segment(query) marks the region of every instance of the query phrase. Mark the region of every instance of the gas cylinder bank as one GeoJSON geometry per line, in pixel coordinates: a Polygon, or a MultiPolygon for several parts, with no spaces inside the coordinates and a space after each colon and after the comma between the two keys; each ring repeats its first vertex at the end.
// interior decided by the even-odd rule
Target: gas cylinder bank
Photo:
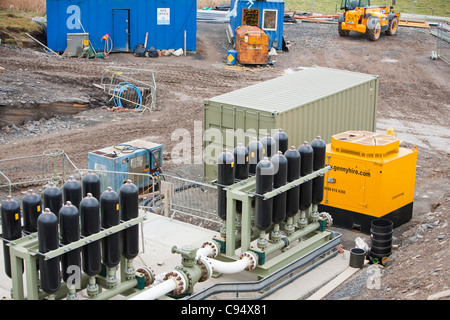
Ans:
{"type": "MultiPolygon", "coordinates": [[[[272,281],[273,277],[308,265],[306,271],[337,253],[335,249],[340,243],[340,234],[326,229],[332,225],[332,217],[318,208],[324,197],[324,177],[333,168],[325,163],[326,144],[320,137],[299,146],[290,146],[288,134],[280,129],[273,135],[256,138],[246,146],[239,144],[232,150],[225,150],[219,155],[217,165],[217,213],[223,223],[218,234],[198,248],[188,245],[172,248],[172,254],[181,254],[181,265],[172,270],[156,276],[150,267],[136,269],[133,262],[140,252],[139,231],[138,224],[146,220],[146,215],[139,212],[139,185],[129,179],[120,182],[117,190],[110,186],[103,188],[101,175],[108,170],[87,173],[78,181],[70,177],[61,188],[49,183],[43,194],[43,203],[31,189],[23,200],[25,226],[21,225],[20,203],[10,198],[2,203],[2,234],[5,269],[12,282],[11,297],[16,300],[76,300],[80,299],[105,300],[119,296],[132,300],[173,299],[196,295],[193,287],[215,275],[248,272],[263,280],[272,281]]],[[[108,149],[93,154],[105,157],[106,161],[132,162],[134,155],[142,157],[142,167],[150,171],[157,167],[153,161],[157,151],[162,158],[162,150],[156,147],[153,152],[146,147],[133,148],[125,156],[123,149],[136,144],[131,142],[118,148],[108,149]]]]}
{"type": "Polygon", "coordinates": [[[411,149],[400,147],[400,140],[394,136],[366,131],[347,131],[332,136],[331,141],[326,148],[326,164],[332,168],[325,176],[324,189],[324,197],[319,206],[320,210],[325,210],[331,214],[335,225],[348,229],[355,229],[364,233],[370,233],[370,224],[373,219],[381,218],[391,220],[394,228],[409,221],[412,217],[417,156],[417,146],[411,149]]]}
{"type": "Polygon", "coordinates": [[[216,182],[218,189],[218,213],[223,222],[220,234],[213,239],[220,249],[217,259],[229,262],[243,259],[237,252],[249,252],[257,258],[254,267],[246,269],[262,278],[271,274],[295,260],[300,259],[308,253],[312,255],[315,249],[332,241],[335,235],[325,229],[333,224],[329,213],[318,211],[318,204],[322,201],[324,175],[332,169],[325,165],[326,143],[319,137],[310,143],[306,142],[298,147],[292,145],[289,149],[288,135],[280,129],[272,138],[269,134],[258,142],[255,138],[247,147],[239,145],[233,150],[225,150],[218,156],[218,178],[216,182]]]}
{"type": "Polygon", "coordinates": [[[78,292],[85,289],[89,299],[98,300],[105,300],[118,295],[132,294],[143,289],[153,282],[154,276],[151,269],[145,267],[136,270],[133,265],[133,260],[139,252],[139,233],[138,224],[145,220],[145,215],[139,215],[138,206],[138,188],[131,180],[127,180],[117,192],[109,188],[100,193],[100,178],[94,173],[85,174],[82,184],[71,177],[62,187],[63,192],[53,185],[49,185],[43,195],[44,204],[39,196],[30,190],[23,200],[24,225],[22,226],[20,204],[10,197],[3,201],[1,208],[2,220],[2,238],[4,245],[4,263],[7,276],[12,280],[11,296],[15,300],[28,300],[57,299],[78,300],[78,292]],[[116,276],[120,267],[120,277],[116,276]],[[62,198],[66,202],[62,206],[62,198]]]}

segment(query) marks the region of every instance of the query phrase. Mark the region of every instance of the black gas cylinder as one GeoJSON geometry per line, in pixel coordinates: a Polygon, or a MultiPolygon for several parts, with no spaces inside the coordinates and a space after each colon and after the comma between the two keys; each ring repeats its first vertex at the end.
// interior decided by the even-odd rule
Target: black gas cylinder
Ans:
{"type": "Polygon", "coordinates": [[[249,174],[249,153],[247,148],[245,147],[240,143],[233,151],[235,167],[235,178],[240,180],[244,180],[248,178],[249,174]]]}
{"type": "MultiPolygon", "coordinates": [[[[300,178],[300,174],[301,158],[300,154],[297,149],[293,146],[291,146],[290,149],[285,152],[285,156],[287,160],[288,164],[287,182],[291,182],[300,178]]],[[[298,212],[299,206],[299,199],[300,185],[290,189],[286,193],[287,197],[286,202],[286,213],[287,217],[293,217],[298,212]]]]}
{"type": "MultiPolygon", "coordinates": [[[[119,194],[119,198],[120,216],[123,221],[127,221],[138,217],[139,213],[139,191],[137,187],[131,180],[127,180],[127,182],[120,187],[119,194]]],[[[123,242],[123,248],[122,252],[123,256],[127,259],[132,259],[136,257],[139,252],[139,225],[137,224],[122,230],[123,242]]]]}
{"type": "MultiPolygon", "coordinates": [[[[274,168],[272,164],[269,159],[265,156],[258,164],[256,168],[256,192],[258,195],[262,195],[267,192],[271,191],[273,187],[274,175],[274,168]]],[[[273,198],[265,200],[260,196],[256,196],[255,207],[255,225],[260,231],[264,231],[268,229],[272,224],[273,206],[273,198]]]]}
{"type": "Polygon", "coordinates": [[[226,190],[223,186],[233,185],[234,181],[235,173],[234,157],[231,153],[226,150],[218,156],[218,176],[217,180],[218,186],[217,185],[218,193],[218,215],[222,220],[226,220],[227,202],[226,194],[226,190]]]}
{"type": "Polygon", "coordinates": [[[279,129],[277,133],[274,134],[273,138],[275,139],[278,151],[280,151],[284,154],[288,149],[288,135],[281,129],[279,129]]]}
{"type": "Polygon", "coordinates": [[[45,189],[43,193],[44,195],[44,208],[47,208],[58,217],[59,213],[59,211],[61,208],[63,204],[63,199],[61,190],[52,182],[50,182],[45,189]]]}
{"type": "MultiPolygon", "coordinates": [[[[241,144],[243,143],[239,143],[237,147],[235,148],[233,153],[234,157],[235,167],[235,179],[242,180],[246,180],[249,176],[249,156],[248,149],[241,144]]],[[[242,211],[242,202],[238,200],[236,202],[236,212],[241,213],[242,211]]]]}
{"type": "MultiPolygon", "coordinates": [[[[1,214],[2,236],[4,239],[12,241],[17,239],[22,236],[21,216],[20,209],[20,204],[14,199],[8,195],[6,200],[2,202],[1,209],[1,214]]],[[[11,248],[7,245],[8,241],[3,240],[3,246],[4,260],[5,272],[11,279],[10,249],[11,248]]],[[[23,273],[23,266],[22,271],[23,273]]]]}
{"type": "Polygon", "coordinates": [[[42,210],[42,204],[41,197],[32,190],[30,189],[27,194],[23,197],[22,202],[23,226],[24,231],[31,233],[37,232],[37,217],[41,214],[42,210]]]}
{"type": "Polygon", "coordinates": [[[247,147],[249,154],[249,174],[255,175],[256,171],[256,167],[259,161],[261,160],[263,152],[263,146],[260,141],[259,141],[255,138],[253,138],[253,140],[249,142],[248,146],[247,147]]]}
{"type": "Polygon", "coordinates": [[[80,182],[76,180],[72,175],[65,183],[63,187],[63,200],[66,204],[69,200],[74,207],[79,208],[79,203],[81,202],[82,198],[82,187],[80,182]]]}
{"type": "MultiPolygon", "coordinates": [[[[271,158],[272,166],[273,164],[275,174],[274,177],[273,188],[276,189],[283,186],[287,184],[287,179],[288,163],[286,158],[281,151],[277,151],[279,152],[271,158]]],[[[273,198],[273,213],[272,222],[275,224],[279,224],[285,219],[286,215],[286,206],[287,192],[282,192],[284,193],[279,194],[273,198]]]]}
{"type": "MultiPolygon", "coordinates": [[[[120,224],[119,199],[118,194],[109,186],[101,195],[100,200],[101,226],[106,229],[114,226],[120,224]]],[[[120,234],[116,232],[104,238],[102,244],[102,256],[103,262],[107,267],[112,268],[118,265],[120,261],[121,252],[120,251],[120,234]]]]}
{"type": "Polygon", "coordinates": [[[277,153],[276,146],[276,142],[274,138],[269,135],[271,134],[266,134],[266,136],[260,140],[263,147],[263,151],[262,153],[263,157],[267,157],[270,159],[271,157],[277,153]]]}
{"type": "MultiPolygon", "coordinates": [[[[89,192],[82,200],[80,203],[80,213],[81,235],[86,237],[100,232],[100,205],[98,200],[89,192]]],[[[90,276],[94,276],[101,272],[101,240],[96,240],[82,247],[82,255],[83,271],[90,276]]]]}
{"type": "MultiPolygon", "coordinates": [[[[48,252],[59,248],[58,217],[47,208],[39,216],[37,222],[39,252],[44,254],[48,252]]],[[[49,294],[56,293],[59,289],[61,284],[60,269],[60,264],[59,257],[55,257],[47,260],[45,260],[43,256],[39,256],[40,283],[42,290],[49,294]]]]}
{"type": "MultiPolygon", "coordinates": [[[[313,169],[313,160],[314,152],[311,146],[305,141],[298,149],[301,156],[300,176],[302,177],[312,173],[313,169]]],[[[312,180],[310,180],[305,182],[300,185],[300,195],[299,210],[303,211],[309,208],[311,204],[312,200],[312,180]]]]}
{"type": "Polygon", "coordinates": [[[95,173],[90,172],[86,174],[85,174],[82,179],[82,184],[83,196],[86,197],[88,193],[89,193],[99,201],[100,200],[101,190],[101,184],[99,176],[95,173]]]}
{"type": "MultiPolygon", "coordinates": [[[[314,152],[313,163],[313,170],[316,171],[321,169],[325,167],[326,149],[326,144],[323,139],[319,136],[311,142],[311,146],[314,152]]],[[[312,186],[312,204],[316,205],[322,202],[323,198],[324,190],[324,176],[323,174],[313,179],[312,186]]]]}
{"type": "MultiPolygon", "coordinates": [[[[63,245],[67,245],[80,239],[80,217],[79,210],[68,200],[65,205],[60,209],[59,214],[60,234],[61,238],[61,242],[63,245]]],[[[76,248],[68,252],[61,256],[61,263],[63,279],[66,283],[69,277],[72,273],[76,271],[72,268],[78,268],[78,271],[81,271],[81,267],[80,248],[76,248]]]]}

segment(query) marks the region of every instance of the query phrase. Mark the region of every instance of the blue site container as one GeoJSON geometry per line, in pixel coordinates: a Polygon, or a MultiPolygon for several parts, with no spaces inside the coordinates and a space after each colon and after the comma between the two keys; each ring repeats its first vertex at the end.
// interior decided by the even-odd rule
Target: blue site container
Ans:
{"type": "Polygon", "coordinates": [[[253,25],[262,29],[269,36],[269,49],[273,47],[278,50],[282,50],[283,38],[284,8],[284,1],[278,0],[257,1],[257,0],[250,1],[246,0],[231,0],[230,8],[231,12],[230,21],[230,25],[233,36],[236,40],[236,30],[239,26],[246,25],[253,25]],[[254,10],[257,14],[255,21],[249,22],[243,21],[244,10],[248,10],[250,9],[254,10]]]}
{"type": "Polygon", "coordinates": [[[160,173],[163,161],[163,145],[138,139],[94,151],[88,153],[88,168],[95,171],[99,176],[101,184],[101,190],[104,191],[107,187],[111,187],[114,191],[119,192],[121,186],[129,179],[141,190],[152,187],[152,178],[149,176],[154,176],[160,173]],[[109,171],[104,173],[96,170],[109,171]]]}
{"type": "Polygon", "coordinates": [[[47,0],[47,46],[54,51],[63,52],[67,46],[67,33],[89,33],[89,38],[95,50],[103,52],[106,40],[101,40],[107,33],[112,40],[113,46],[113,52],[133,52],[137,45],[145,42],[146,33],[148,32],[147,48],[153,47],[157,49],[184,49],[185,33],[186,35],[186,51],[196,51],[196,22],[197,4],[196,0],[113,0],[47,0]]]}

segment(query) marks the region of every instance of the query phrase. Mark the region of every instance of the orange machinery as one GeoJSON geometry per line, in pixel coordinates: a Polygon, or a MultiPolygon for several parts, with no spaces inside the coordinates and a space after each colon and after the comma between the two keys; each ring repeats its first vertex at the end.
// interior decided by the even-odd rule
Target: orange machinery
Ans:
{"type": "Polygon", "coordinates": [[[237,59],[241,64],[268,64],[269,38],[265,32],[258,27],[254,26],[241,26],[236,29],[235,49],[238,52],[237,59]]]}

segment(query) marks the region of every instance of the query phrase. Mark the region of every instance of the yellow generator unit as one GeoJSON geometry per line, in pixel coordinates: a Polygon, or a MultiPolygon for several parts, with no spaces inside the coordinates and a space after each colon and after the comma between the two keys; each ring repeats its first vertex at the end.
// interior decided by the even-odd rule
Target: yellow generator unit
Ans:
{"type": "Polygon", "coordinates": [[[365,131],[349,131],[331,136],[331,143],[327,145],[327,164],[333,168],[327,173],[324,185],[324,199],[319,208],[319,212],[326,211],[332,215],[334,225],[348,229],[353,229],[366,233],[370,233],[370,224],[373,219],[384,218],[392,221],[394,228],[412,219],[417,156],[417,147],[410,149],[400,147],[400,140],[393,136],[365,131]]]}

